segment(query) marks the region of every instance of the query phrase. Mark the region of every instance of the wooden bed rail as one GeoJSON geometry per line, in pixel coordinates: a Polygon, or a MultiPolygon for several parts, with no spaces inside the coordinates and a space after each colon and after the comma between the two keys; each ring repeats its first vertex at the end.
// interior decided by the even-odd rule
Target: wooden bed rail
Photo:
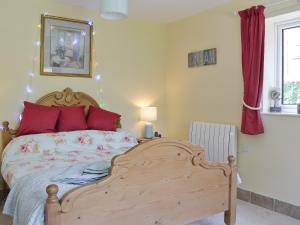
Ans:
{"type": "Polygon", "coordinates": [[[185,142],[166,139],[162,139],[145,143],[134,148],[125,153],[114,158],[108,177],[99,182],[79,187],[65,194],[59,202],[57,195],[58,188],[55,184],[47,187],[48,196],[45,209],[46,225],[80,225],[84,224],[97,225],[184,225],[217,213],[224,212],[224,220],[227,225],[235,225],[236,215],[236,167],[233,155],[228,158],[229,164],[213,163],[207,162],[204,157],[204,152],[185,142]]]}

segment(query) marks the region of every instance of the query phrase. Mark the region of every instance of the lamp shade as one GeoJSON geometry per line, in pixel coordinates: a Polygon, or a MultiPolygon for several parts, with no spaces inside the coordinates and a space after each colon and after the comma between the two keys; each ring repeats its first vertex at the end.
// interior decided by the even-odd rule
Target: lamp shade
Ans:
{"type": "Polygon", "coordinates": [[[147,122],[149,122],[157,120],[157,108],[155,107],[142,107],[141,110],[141,120],[147,122]]]}
{"type": "Polygon", "coordinates": [[[100,12],[101,16],[105,19],[112,20],[117,20],[126,19],[128,16],[128,0],[101,0],[100,3],[100,12]]]}

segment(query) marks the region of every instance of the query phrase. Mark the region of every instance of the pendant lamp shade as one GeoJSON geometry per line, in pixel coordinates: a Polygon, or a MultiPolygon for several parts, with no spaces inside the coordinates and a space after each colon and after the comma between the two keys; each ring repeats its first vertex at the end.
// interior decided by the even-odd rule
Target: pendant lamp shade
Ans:
{"type": "Polygon", "coordinates": [[[117,20],[126,19],[128,16],[128,0],[101,0],[100,3],[100,11],[101,15],[104,19],[113,20],[117,20]]]}

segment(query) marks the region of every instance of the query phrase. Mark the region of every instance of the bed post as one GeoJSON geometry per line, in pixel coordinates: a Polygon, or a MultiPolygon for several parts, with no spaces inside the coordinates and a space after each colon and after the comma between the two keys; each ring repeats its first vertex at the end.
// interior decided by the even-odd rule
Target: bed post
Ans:
{"type": "Polygon", "coordinates": [[[230,185],[229,188],[229,207],[228,211],[225,212],[225,215],[224,220],[226,225],[234,225],[236,222],[236,201],[237,189],[236,185],[237,171],[235,163],[235,157],[233,156],[229,156],[228,159],[229,165],[231,169],[231,174],[229,180],[230,185]]]}
{"type": "Polygon", "coordinates": [[[61,206],[59,202],[59,200],[57,196],[58,190],[58,186],[56,185],[49,185],[48,187],[47,185],[46,191],[48,195],[48,197],[46,201],[45,212],[45,219],[46,225],[60,225],[60,218],[61,206]]]}
{"type": "MultiPolygon", "coordinates": [[[[1,139],[0,158],[0,166],[2,163],[2,158],[3,152],[8,143],[12,140],[12,136],[15,131],[11,130],[9,127],[9,123],[8,121],[4,121],[3,123],[2,121],[1,139]]],[[[9,192],[9,188],[5,182],[1,174],[0,176],[0,200],[5,200],[9,192]]]]}
{"type": "Polygon", "coordinates": [[[9,123],[8,121],[4,121],[2,124],[3,127],[2,130],[1,134],[2,132],[1,139],[2,137],[1,154],[1,162],[2,160],[2,153],[7,144],[11,141],[11,133],[9,127],[9,123]]]}

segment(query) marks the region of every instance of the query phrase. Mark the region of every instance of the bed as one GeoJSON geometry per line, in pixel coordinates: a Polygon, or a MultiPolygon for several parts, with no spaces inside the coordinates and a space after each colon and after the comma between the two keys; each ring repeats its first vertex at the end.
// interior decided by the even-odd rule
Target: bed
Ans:
{"type": "MultiPolygon", "coordinates": [[[[11,189],[4,210],[8,214],[18,215],[14,220],[14,224],[41,225],[41,221],[48,225],[142,225],[154,224],[159,225],[182,225],[191,223],[213,214],[224,212],[224,221],[226,225],[234,225],[236,220],[236,168],[234,156],[229,156],[227,164],[206,162],[203,149],[192,145],[187,142],[163,138],[138,145],[133,137],[125,131],[114,132],[88,131],[84,134],[80,131],[52,134],[36,135],[25,137],[13,138],[16,130],[10,129],[8,122],[4,122],[2,133],[2,147],[4,159],[2,167],[2,174],[11,189]],[[109,160],[109,169],[106,176],[97,181],[82,185],[63,184],[62,180],[71,179],[65,175],[71,175],[86,168],[87,163],[91,166],[105,165],[109,160]],[[61,163],[64,154],[59,154],[56,152],[67,152],[67,157],[77,143],[65,141],[63,148],[55,146],[56,142],[60,142],[63,136],[76,141],[80,135],[93,137],[96,142],[85,141],[96,145],[87,148],[83,147],[76,151],[82,160],[67,164],[61,163]],[[51,162],[48,166],[35,155],[28,157],[19,157],[16,164],[14,145],[21,146],[24,138],[28,140],[33,154],[37,144],[41,146],[46,145],[49,141],[53,144],[52,148],[45,146],[47,159],[51,162]],[[38,161],[37,171],[23,170],[15,166],[15,174],[8,169],[6,165],[28,165],[38,161]],[[115,141],[110,147],[95,147],[95,146],[107,144],[105,138],[108,136],[115,141]],[[28,222],[23,219],[24,214],[28,218],[28,222]],[[105,153],[104,149],[108,149],[109,155],[105,153]]],[[[42,105],[53,106],[68,106],[79,105],[100,107],[93,98],[82,92],[74,92],[68,88],[61,92],[57,91],[40,98],[37,103],[42,105]]]]}

